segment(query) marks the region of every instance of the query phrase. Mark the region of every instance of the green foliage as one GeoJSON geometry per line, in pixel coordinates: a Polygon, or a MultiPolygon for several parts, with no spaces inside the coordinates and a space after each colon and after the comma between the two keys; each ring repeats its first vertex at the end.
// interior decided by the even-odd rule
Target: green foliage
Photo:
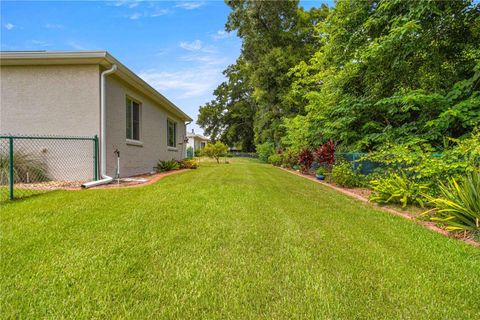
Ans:
{"type": "Polygon", "coordinates": [[[403,144],[413,136],[420,137],[433,145],[441,145],[444,135],[457,138],[469,133],[479,121],[480,112],[479,95],[479,76],[480,8],[469,1],[402,1],[389,0],[380,2],[368,1],[338,1],[326,20],[317,24],[319,50],[292,69],[291,74],[295,79],[290,90],[301,95],[307,100],[306,115],[302,118],[303,126],[287,124],[285,143],[292,143],[296,137],[305,136],[305,146],[312,144],[308,137],[331,138],[352,151],[371,151],[386,143],[403,144]]]}
{"type": "Polygon", "coordinates": [[[182,169],[197,169],[198,167],[198,161],[197,161],[193,159],[185,159],[179,162],[179,167],[182,169]]]}
{"type": "Polygon", "coordinates": [[[269,157],[273,154],[275,153],[275,148],[272,142],[265,142],[265,143],[256,145],[256,151],[260,160],[264,162],[268,162],[269,157]]]}
{"type": "Polygon", "coordinates": [[[476,130],[470,135],[462,140],[456,139],[450,139],[446,141],[445,149],[440,153],[422,139],[412,139],[407,143],[400,145],[386,145],[376,152],[373,152],[362,158],[382,165],[384,169],[390,172],[405,172],[411,181],[424,183],[432,185],[427,194],[434,195],[439,191],[437,182],[449,177],[461,177],[466,173],[474,171],[480,164],[480,131],[476,130]]]}
{"type": "Polygon", "coordinates": [[[326,167],[322,166],[319,166],[316,170],[315,172],[317,176],[324,176],[326,175],[328,171],[326,167]]]}
{"type": "Polygon", "coordinates": [[[281,166],[283,162],[283,159],[282,154],[275,153],[275,154],[270,155],[268,159],[268,163],[269,163],[275,166],[281,166]]]}
{"type": "Polygon", "coordinates": [[[219,141],[218,141],[214,143],[208,143],[202,150],[202,155],[212,158],[214,158],[219,164],[219,158],[226,155],[228,151],[228,147],[223,143],[219,141]]]}
{"type": "Polygon", "coordinates": [[[247,75],[249,74],[248,67],[243,58],[239,58],[235,64],[228,67],[224,72],[227,80],[217,87],[214,92],[215,99],[200,107],[197,123],[205,130],[205,134],[210,136],[214,140],[220,140],[230,145],[239,145],[243,152],[250,152],[254,151],[254,139],[253,126],[256,107],[256,103],[251,97],[253,90],[248,83],[247,75]]]}
{"type": "Polygon", "coordinates": [[[423,208],[425,201],[425,194],[431,185],[428,184],[416,182],[410,179],[403,173],[394,173],[386,177],[371,181],[373,191],[370,197],[370,200],[381,204],[401,204],[404,208],[408,205],[419,205],[423,208]]]}
{"type": "Polygon", "coordinates": [[[289,168],[292,168],[299,165],[298,158],[299,160],[299,151],[294,150],[289,148],[289,149],[286,150],[283,155],[283,161],[282,165],[289,168]]]}
{"type": "Polygon", "coordinates": [[[298,1],[255,1],[233,0],[226,3],[232,9],[225,27],[228,32],[234,31],[242,40],[242,52],[236,63],[225,70],[227,81],[223,83],[214,91],[215,99],[200,108],[198,124],[215,139],[219,139],[228,143],[241,142],[243,151],[253,151],[253,139],[257,145],[268,141],[279,144],[285,130],[282,126],[284,119],[304,112],[305,98],[300,94],[292,93],[290,89],[293,79],[289,71],[307,56],[311,55],[318,46],[316,40],[315,25],[326,18],[329,9],[326,5],[306,11],[298,6],[298,1]]]}
{"type": "MultiPolygon", "coordinates": [[[[18,151],[13,153],[13,179],[15,183],[23,183],[38,182],[49,181],[45,163],[34,157],[30,154],[18,151]]],[[[10,166],[9,162],[10,158],[8,153],[0,153],[0,185],[8,185],[10,178],[10,166]]]]}
{"type": "Polygon", "coordinates": [[[363,185],[363,178],[358,173],[354,171],[351,163],[347,161],[341,161],[333,165],[331,172],[331,177],[334,182],[340,186],[345,187],[351,188],[355,187],[359,187],[363,185]]]}
{"type": "Polygon", "coordinates": [[[446,226],[448,230],[454,231],[467,230],[480,232],[480,173],[478,170],[468,174],[458,182],[453,178],[448,180],[447,184],[441,184],[441,193],[440,197],[434,198],[430,198],[430,203],[436,208],[427,212],[433,213],[432,220],[437,221],[446,226]]]}
{"type": "Polygon", "coordinates": [[[157,172],[165,172],[173,170],[176,170],[180,168],[180,165],[178,161],[173,159],[171,160],[163,161],[159,161],[156,168],[157,172]]]}
{"type": "Polygon", "coordinates": [[[297,152],[305,148],[312,149],[332,138],[338,147],[352,151],[374,151],[387,144],[406,144],[415,136],[437,148],[442,145],[444,137],[465,138],[480,121],[480,7],[468,0],[450,1],[401,1],[397,0],[369,1],[338,0],[330,10],[326,5],[306,11],[298,7],[298,1],[269,1],[235,0],[227,2],[231,10],[226,26],[226,31],[235,31],[242,40],[242,53],[236,63],[224,71],[228,80],[215,90],[215,100],[201,107],[198,123],[213,137],[229,143],[240,142],[248,150],[253,149],[253,143],[271,142],[284,149],[289,148],[297,152]]]}

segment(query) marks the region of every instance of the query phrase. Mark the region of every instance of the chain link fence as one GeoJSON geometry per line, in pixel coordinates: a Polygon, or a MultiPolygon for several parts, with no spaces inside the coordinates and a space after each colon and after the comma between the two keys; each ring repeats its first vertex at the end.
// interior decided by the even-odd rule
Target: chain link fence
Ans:
{"type": "Polygon", "coordinates": [[[0,135],[0,203],[10,200],[23,198],[45,192],[61,189],[71,189],[80,187],[82,183],[98,179],[98,137],[46,136],[26,136],[0,135]]]}

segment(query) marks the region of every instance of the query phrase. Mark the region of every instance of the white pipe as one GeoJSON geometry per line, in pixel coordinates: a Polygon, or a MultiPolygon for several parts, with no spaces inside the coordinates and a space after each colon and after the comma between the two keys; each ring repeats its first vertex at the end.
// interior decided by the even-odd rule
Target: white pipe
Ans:
{"type": "Polygon", "coordinates": [[[82,188],[88,188],[111,182],[114,179],[106,174],[106,91],[106,83],[105,79],[106,75],[113,73],[117,70],[117,66],[114,63],[111,68],[102,72],[100,82],[101,80],[100,97],[101,102],[100,109],[101,126],[100,143],[100,162],[101,166],[100,172],[101,180],[93,181],[82,184],[82,188]]]}

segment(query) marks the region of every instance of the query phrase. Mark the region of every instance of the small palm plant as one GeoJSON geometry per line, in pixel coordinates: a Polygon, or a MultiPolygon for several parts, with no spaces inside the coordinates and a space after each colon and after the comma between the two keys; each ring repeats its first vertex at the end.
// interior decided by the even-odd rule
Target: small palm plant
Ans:
{"type": "MultiPolygon", "coordinates": [[[[21,183],[40,182],[48,180],[45,164],[41,161],[24,152],[17,151],[13,155],[13,181],[16,183],[21,183]]],[[[8,185],[10,178],[10,163],[9,154],[5,153],[0,153],[0,185],[8,185]]]]}
{"type": "Polygon", "coordinates": [[[429,198],[430,202],[435,208],[425,213],[433,213],[431,220],[440,222],[445,226],[447,230],[454,231],[467,231],[480,232],[480,171],[474,171],[458,182],[454,178],[450,179],[447,183],[440,186],[441,196],[437,198],[429,198]]]}

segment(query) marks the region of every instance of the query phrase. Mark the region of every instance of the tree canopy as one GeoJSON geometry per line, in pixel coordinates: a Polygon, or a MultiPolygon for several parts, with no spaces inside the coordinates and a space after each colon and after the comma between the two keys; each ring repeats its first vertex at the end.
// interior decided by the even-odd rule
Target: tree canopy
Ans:
{"type": "Polygon", "coordinates": [[[451,1],[427,1],[379,0],[361,1],[339,0],[330,10],[326,5],[306,11],[295,1],[272,2],[236,0],[227,2],[231,9],[226,26],[227,31],[235,32],[242,40],[242,52],[236,63],[225,70],[226,81],[214,91],[215,99],[201,107],[198,123],[214,139],[219,139],[230,145],[239,145],[246,151],[253,151],[254,145],[269,142],[280,148],[316,147],[332,138],[339,147],[353,151],[370,151],[388,143],[403,143],[413,137],[440,147],[445,137],[461,138],[471,132],[480,122],[480,5],[467,0],[451,1]]]}

